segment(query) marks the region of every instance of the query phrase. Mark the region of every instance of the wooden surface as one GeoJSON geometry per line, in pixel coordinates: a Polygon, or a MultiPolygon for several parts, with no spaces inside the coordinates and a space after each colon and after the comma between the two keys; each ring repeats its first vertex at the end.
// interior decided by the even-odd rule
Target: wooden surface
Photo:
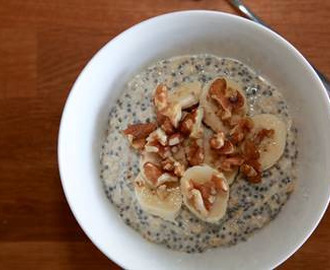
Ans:
{"type": "MultiPolygon", "coordinates": [[[[167,12],[189,9],[210,9],[236,13],[225,0],[138,0],[0,0],[0,269],[121,269],[97,250],[82,231],[73,217],[64,197],[58,174],[56,145],[60,118],[66,98],[75,79],[86,63],[99,48],[119,33],[142,20],[167,12]]],[[[321,70],[330,76],[330,0],[246,0],[247,5],[290,41],[321,70]]],[[[279,268],[284,269],[330,269],[330,215],[328,211],[318,228],[304,246],[279,268]]]]}

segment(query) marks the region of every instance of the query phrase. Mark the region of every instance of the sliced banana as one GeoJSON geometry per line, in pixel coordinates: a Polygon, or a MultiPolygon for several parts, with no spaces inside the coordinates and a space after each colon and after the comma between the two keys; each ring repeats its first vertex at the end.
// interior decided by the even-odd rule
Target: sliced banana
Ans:
{"type": "MultiPolygon", "coordinates": [[[[205,159],[204,157],[204,163],[214,168],[219,168],[220,164],[220,160],[218,155],[215,150],[210,147],[210,145],[209,141],[213,134],[212,130],[205,128],[204,131],[204,139],[203,141],[205,159]]],[[[234,181],[235,180],[238,173],[238,169],[233,170],[235,171],[229,172],[222,172],[225,176],[229,185],[231,185],[234,181]]]]}
{"type": "Polygon", "coordinates": [[[182,117],[182,110],[189,108],[195,105],[199,102],[201,91],[201,84],[198,82],[191,83],[185,83],[174,89],[170,92],[167,91],[167,87],[161,84],[155,90],[153,96],[154,103],[157,110],[160,114],[169,118],[172,125],[177,128],[180,121],[182,117]]]}
{"type": "Polygon", "coordinates": [[[200,104],[204,110],[204,116],[203,120],[206,125],[210,127],[213,131],[217,132],[222,131],[228,131],[228,128],[224,124],[220,117],[218,115],[219,108],[218,104],[209,97],[209,91],[211,86],[216,80],[220,79],[225,80],[225,84],[227,88],[231,88],[237,90],[242,96],[244,100],[244,104],[242,108],[239,113],[240,116],[245,116],[248,110],[246,98],[244,93],[240,86],[235,82],[226,78],[216,78],[216,79],[207,84],[203,89],[200,98],[200,104]]]}
{"type": "Polygon", "coordinates": [[[271,167],[279,160],[283,153],[285,148],[286,142],[287,130],[286,125],[281,119],[274,115],[270,114],[259,114],[261,115],[256,115],[252,117],[254,124],[254,128],[251,133],[255,135],[263,129],[269,130],[273,130],[274,132],[273,136],[267,137],[262,140],[258,148],[260,153],[260,157],[259,161],[263,170],[265,170],[271,167]]]}
{"type": "Polygon", "coordinates": [[[185,172],[181,179],[181,191],[183,196],[183,200],[188,209],[199,218],[204,221],[212,223],[216,223],[225,215],[229,196],[229,187],[226,179],[224,175],[216,170],[206,165],[194,166],[185,171],[185,172]]]}
{"type": "Polygon", "coordinates": [[[143,210],[148,213],[153,215],[158,216],[166,220],[173,221],[179,212],[181,208],[182,202],[182,198],[179,185],[175,184],[170,186],[162,185],[156,188],[151,188],[146,184],[144,179],[140,173],[135,180],[135,192],[137,200],[143,210]]]}
{"type": "Polygon", "coordinates": [[[199,102],[201,91],[202,88],[200,83],[198,82],[195,82],[191,83],[185,83],[174,89],[173,90],[173,91],[169,93],[169,95],[168,99],[170,104],[178,103],[182,109],[186,109],[195,105],[199,102]]]}

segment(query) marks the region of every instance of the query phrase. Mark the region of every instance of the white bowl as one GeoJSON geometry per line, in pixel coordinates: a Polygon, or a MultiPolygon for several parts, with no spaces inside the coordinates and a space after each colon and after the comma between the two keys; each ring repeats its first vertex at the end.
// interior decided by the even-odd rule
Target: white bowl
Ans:
{"type": "Polygon", "coordinates": [[[206,11],[187,11],[167,14],[140,23],[121,34],[103,47],[92,59],[81,73],[72,89],[64,110],[60,128],[58,148],[59,165],[63,188],[69,204],[79,224],[94,244],[108,257],[126,269],[254,269],[270,269],[280,264],[296,251],[308,238],[319,222],[326,209],[329,200],[330,160],[330,106],[328,97],[321,82],[309,64],[297,50],[280,36],[269,30],[245,19],[220,12],[206,11]],[[252,236],[248,241],[229,248],[216,248],[204,253],[191,255],[170,250],[146,241],[137,233],[124,224],[104,193],[99,175],[99,156],[101,143],[104,138],[109,110],[130,77],[149,64],[160,59],[178,55],[206,53],[238,59],[258,71],[282,91],[287,101],[296,126],[299,130],[298,185],[292,196],[276,219],[263,229],[252,236]]]}

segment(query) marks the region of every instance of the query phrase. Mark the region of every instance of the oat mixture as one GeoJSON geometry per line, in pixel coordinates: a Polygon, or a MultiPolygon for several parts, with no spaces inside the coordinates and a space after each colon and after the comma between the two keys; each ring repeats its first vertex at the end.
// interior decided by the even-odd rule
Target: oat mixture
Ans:
{"type": "MultiPolygon", "coordinates": [[[[132,79],[111,110],[109,117],[107,137],[102,147],[101,158],[101,176],[106,194],[111,202],[117,209],[124,222],[150,241],[164,245],[169,248],[190,253],[201,252],[213,247],[233,245],[240,241],[244,241],[254,232],[264,226],[277,216],[293,190],[296,179],[295,165],[298,153],[296,142],[296,135],[297,131],[292,123],[285,100],[279,90],[270,84],[241,62],[227,58],[221,58],[211,55],[194,55],[177,57],[161,61],[147,68],[132,79]],[[246,115],[252,118],[257,115],[264,114],[272,114],[282,121],[286,128],[286,138],[284,151],[277,163],[268,169],[250,175],[238,173],[228,191],[228,198],[223,198],[226,202],[226,208],[220,219],[209,222],[206,218],[196,215],[184,202],[173,217],[163,218],[149,213],[143,209],[137,199],[134,189],[135,181],[140,172],[140,156],[138,151],[134,151],[123,132],[129,125],[139,123],[154,123],[156,119],[153,94],[160,84],[166,85],[170,93],[182,85],[189,84],[200,84],[203,90],[217,78],[226,78],[240,86],[246,98],[246,115]]],[[[184,114],[193,113],[195,109],[184,114]]],[[[183,176],[179,171],[178,175],[183,176]]]]}

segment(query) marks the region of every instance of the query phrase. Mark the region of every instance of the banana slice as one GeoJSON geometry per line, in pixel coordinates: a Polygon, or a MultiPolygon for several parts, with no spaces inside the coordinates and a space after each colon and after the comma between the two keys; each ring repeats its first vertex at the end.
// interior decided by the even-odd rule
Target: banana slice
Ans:
{"type": "Polygon", "coordinates": [[[179,123],[182,118],[182,110],[189,108],[197,104],[199,101],[201,90],[201,85],[199,82],[187,83],[183,84],[176,88],[171,92],[167,95],[161,96],[159,91],[154,92],[159,95],[155,95],[154,100],[159,102],[154,104],[161,104],[157,106],[163,108],[160,113],[162,114],[170,119],[172,125],[177,128],[179,123]],[[166,102],[161,102],[157,100],[166,99],[166,102]]]}
{"type": "Polygon", "coordinates": [[[170,104],[178,103],[182,109],[186,109],[195,105],[199,102],[201,91],[202,88],[200,83],[198,82],[195,82],[191,83],[185,83],[176,88],[171,92],[170,93],[168,99],[170,104]]]}
{"type": "Polygon", "coordinates": [[[182,194],[181,196],[180,188],[178,184],[168,185],[162,185],[156,188],[151,188],[146,184],[144,179],[140,173],[135,180],[135,192],[138,202],[143,210],[148,213],[153,215],[158,216],[166,220],[173,221],[179,212],[181,208],[182,202],[182,194]]]}
{"type": "MultiPolygon", "coordinates": [[[[246,98],[244,93],[240,86],[235,82],[226,78],[217,78],[211,82],[204,87],[201,94],[200,99],[200,103],[204,110],[204,116],[203,120],[205,124],[211,128],[214,132],[222,131],[226,132],[228,129],[221,118],[219,114],[220,108],[216,101],[211,99],[209,92],[211,88],[215,84],[219,84],[221,81],[221,87],[227,89],[230,91],[237,90],[239,93],[242,100],[241,101],[243,104],[238,111],[230,111],[229,107],[224,111],[225,115],[222,117],[227,119],[234,115],[245,116],[248,110],[246,98]]],[[[234,102],[228,97],[224,105],[231,106],[230,102],[234,102]]],[[[216,99],[219,101],[220,103],[220,99],[216,99]]]]}
{"type": "Polygon", "coordinates": [[[229,187],[226,179],[224,175],[216,170],[206,165],[196,166],[190,168],[186,171],[181,179],[181,191],[183,196],[183,200],[188,209],[199,218],[204,221],[212,223],[216,223],[225,215],[229,196],[229,187]]]}
{"type": "MultiPolygon", "coordinates": [[[[205,159],[204,157],[204,163],[214,168],[219,168],[220,164],[220,159],[218,155],[215,150],[210,147],[210,145],[209,141],[213,134],[212,130],[205,128],[204,131],[204,139],[203,141],[205,159]]],[[[229,172],[221,172],[224,174],[227,181],[230,186],[234,181],[235,180],[238,173],[238,169],[233,170],[235,171],[229,172]]]]}
{"type": "Polygon", "coordinates": [[[259,161],[263,170],[265,170],[271,167],[279,160],[283,153],[285,148],[286,142],[287,130],[286,125],[281,119],[274,115],[270,114],[260,114],[252,117],[254,124],[254,128],[252,131],[254,137],[258,139],[258,135],[263,137],[258,148],[260,153],[260,157],[259,161]],[[261,135],[263,130],[269,131],[273,130],[273,134],[270,136],[261,135]]]}

